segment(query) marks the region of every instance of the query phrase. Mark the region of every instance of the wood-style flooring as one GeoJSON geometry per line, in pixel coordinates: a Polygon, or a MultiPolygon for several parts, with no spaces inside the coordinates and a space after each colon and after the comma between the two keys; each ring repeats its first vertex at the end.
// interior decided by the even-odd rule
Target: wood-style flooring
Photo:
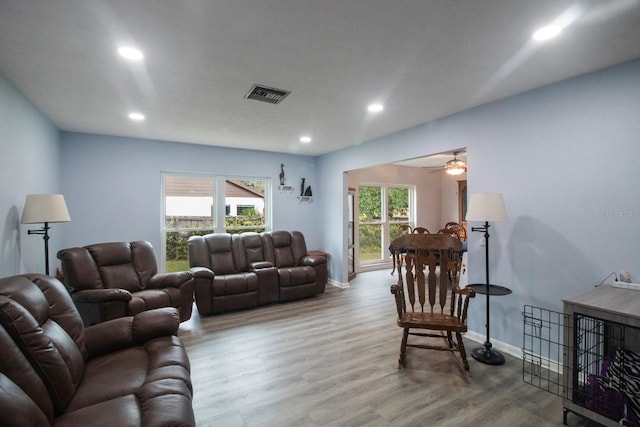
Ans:
{"type": "MultiPolygon", "coordinates": [[[[451,353],[410,348],[407,352],[407,368],[398,371],[397,362],[402,331],[395,323],[395,304],[389,289],[397,278],[385,270],[360,274],[345,290],[329,286],[324,294],[306,300],[272,305],[221,315],[200,317],[194,307],[193,318],[181,326],[179,334],[185,343],[191,361],[195,413],[198,426],[498,426],[562,426],[562,398],[522,382],[522,361],[506,354],[507,364],[500,366],[484,365],[469,357],[472,377],[468,376],[451,353]]],[[[595,426],[574,414],[568,414],[568,426],[595,426]]],[[[466,339],[467,353],[480,344],[466,339]]]]}

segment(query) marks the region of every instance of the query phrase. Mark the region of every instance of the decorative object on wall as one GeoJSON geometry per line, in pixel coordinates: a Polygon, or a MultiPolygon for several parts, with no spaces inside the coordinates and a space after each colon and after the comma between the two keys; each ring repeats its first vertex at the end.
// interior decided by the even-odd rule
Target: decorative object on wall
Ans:
{"type": "Polygon", "coordinates": [[[48,223],[67,222],[71,221],[63,195],[59,194],[32,194],[27,195],[21,220],[21,224],[45,223],[41,229],[32,230],[28,230],[29,235],[34,234],[43,235],[44,243],[46,275],[49,275],[49,253],[48,246],[49,236],[48,231],[50,228],[48,223]]]}
{"type": "Polygon", "coordinates": [[[310,186],[307,186],[307,187],[304,193],[304,196],[311,197],[312,195],[312,191],[310,186]]]}
{"type": "Polygon", "coordinates": [[[279,176],[280,185],[283,186],[285,185],[285,179],[284,164],[281,164],[280,166],[281,170],[279,176]]]}
{"type": "Polygon", "coordinates": [[[494,365],[501,365],[505,363],[505,359],[503,355],[492,349],[492,345],[490,341],[490,295],[506,295],[512,293],[509,289],[504,287],[490,284],[489,267],[489,221],[507,221],[507,216],[502,193],[479,193],[471,195],[466,216],[466,221],[484,221],[484,226],[480,227],[472,227],[472,231],[484,232],[485,243],[485,276],[486,280],[484,284],[470,285],[477,293],[486,294],[486,340],[483,347],[472,350],[473,358],[483,363],[494,365]]]}
{"type": "Polygon", "coordinates": [[[300,196],[304,196],[305,188],[305,179],[304,176],[301,180],[300,195],[300,196]]]}
{"type": "Polygon", "coordinates": [[[454,175],[459,175],[467,171],[467,166],[465,162],[461,159],[457,159],[458,151],[453,152],[454,158],[446,163],[444,167],[447,174],[454,175]]]}

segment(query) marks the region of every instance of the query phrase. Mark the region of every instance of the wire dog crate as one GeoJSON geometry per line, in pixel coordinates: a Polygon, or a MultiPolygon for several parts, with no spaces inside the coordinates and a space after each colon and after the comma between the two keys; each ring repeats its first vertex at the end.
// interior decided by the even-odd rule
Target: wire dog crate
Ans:
{"type": "Polygon", "coordinates": [[[640,356],[638,352],[640,332],[640,325],[631,325],[619,313],[600,312],[592,307],[576,307],[565,301],[565,313],[526,305],[523,312],[523,382],[563,397],[563,422],[566,426],[568,413],[572,412],[609,426],[625,425],[640,426],[640,356]]]}

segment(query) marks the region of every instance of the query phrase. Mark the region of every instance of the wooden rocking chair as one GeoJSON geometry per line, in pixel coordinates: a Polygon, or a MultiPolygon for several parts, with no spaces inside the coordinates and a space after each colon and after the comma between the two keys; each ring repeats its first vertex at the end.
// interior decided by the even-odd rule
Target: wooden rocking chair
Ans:
{"type": "Polygon", "coordinates": [[[447,274],[458,265],[462,243],[456,237],[446,234],[411,234],[397,237],[391,244],[398,270],[398,283],[391,286],[391,293],[394,294],[398,314],[397,325],[404,330],[401,344],[398,369],[406,366],[406,347],[411,347],[458,352],[464,369],[469,373],[469,367],[461,334],[467,331],[467,311],[470,298],[475,297],[475,292],[468,288],[459,289],[456,281],[449,278],[458,276],[447,274]],[[424,337],[444,338],[444,345],[433,345],[408,343],[409,335],[424,337]],[[400,248],[405,248],[410,256],[400,256],[400,248]],[[406,266],[404,281],[402,268],[403,260],[406,266]],[[439,275],[436,270],[439,263],[439,275]],[[456,336],[455,342],[452,335],[456,336]]]}

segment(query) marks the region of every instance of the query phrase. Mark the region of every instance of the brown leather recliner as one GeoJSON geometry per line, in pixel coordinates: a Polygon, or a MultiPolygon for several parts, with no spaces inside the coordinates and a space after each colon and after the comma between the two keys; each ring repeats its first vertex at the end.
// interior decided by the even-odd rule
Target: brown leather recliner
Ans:
{"type": "Polygon", "coordinates": [[[191,272],[158,273],[156,260],[151,243],[144,241],[101,243],[60,250],[56,256],[61,260],[65,284],[86,325],[90,325],[120,317],[133,315],[149,309],[164,307],[176,307],[180,314],[180,321],[188,320],[192,315],[194,281],[191,272]]]}
{"type": "Polygon", "coordinates": [[[273,231],[262,234],[265,241],[265,251],[266,259],[271,262],[278,270],[280,293],[280,301],[289,301],[308,297],[324,292],[328,278],[327,261],[325,256],[312,256],[308,254],[304,237],[302,233],[297,231],[290,232],[286,231],[273,231]]]}
{"type": "Polygon", "coordinates": [[[189,361],[182,342],[176,335],[179,324],[178,314],[176,308],[164,308],[145,311],[131,317],[123,317],[85,328],[78,312],[65,288],[57,279],[42,275],[23,275],[0,279],[0,346],[2,353],[0,360],[0,425],[7,427],[30,426],[90,426],[94,425],[133,426],[195,426],[192,404],[192,389],[189,361]]]}
{"type": "MultiPolygon", "coordinates": [[[[216,233],[203,236],[191,236],[188,241],[190,267],[195,281],[195,300],[199,313],[204,315],[254,307],[260,304],[278,300],[277,274],[272,264],[248,263],[247,256],[242,236],[237,234],[221,233],[216,233]]],[[[258,253],[252,250],[251,255],[254,262],[258,253]]]]}

